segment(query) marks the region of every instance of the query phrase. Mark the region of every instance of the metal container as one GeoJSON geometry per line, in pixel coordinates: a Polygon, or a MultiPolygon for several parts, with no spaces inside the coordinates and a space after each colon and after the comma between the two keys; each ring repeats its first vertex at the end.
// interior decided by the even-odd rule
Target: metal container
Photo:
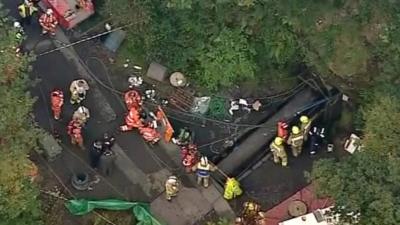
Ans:
{"type": "Polygon", "coordinates": [[[111,33],[110,33],[104,42],[104,46],[110,51],[115,53],[122,43],[126,36],[126,32],[122,30],[118,30],[111,33]]]}

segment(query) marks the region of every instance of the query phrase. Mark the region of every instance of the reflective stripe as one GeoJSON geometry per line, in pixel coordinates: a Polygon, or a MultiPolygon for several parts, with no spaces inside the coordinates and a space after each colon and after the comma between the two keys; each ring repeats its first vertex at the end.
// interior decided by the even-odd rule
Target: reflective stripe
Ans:
{"type": "Polygon", "coordinates": [[[208,177],[210,173],[209,170],[197,169],[196,173],[197,173],[198,176],[203,177],[208,177]]]}

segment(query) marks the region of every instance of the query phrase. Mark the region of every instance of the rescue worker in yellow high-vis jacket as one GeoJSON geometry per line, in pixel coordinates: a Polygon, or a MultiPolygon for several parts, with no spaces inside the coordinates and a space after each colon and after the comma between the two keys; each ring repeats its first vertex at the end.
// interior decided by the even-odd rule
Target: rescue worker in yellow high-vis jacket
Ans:
{"type": "Polygon", "coordinates": [[[275,163],[280,163],[281,161],[282,166],[286,167],[288,163],[287,154],[284,145],[284,139],[283,139],[280,137],[276,137],[272,143],[270,145],[270,149],[273,154],[273,159],[275,163]]]}
{"type": "Polygon", "coordinates": [[[311,128],[311,124],[312,122],[310,118],[308,116],[304,115],[300,117],[301,126],[300,124],[301,133],[302,133],[304,137],[304,141],[307,141],[308,135],[309,132],[311,128]]]}
{"type": "Polygon", "coordinates": [[[241,195],[243,192],[238,181],[234,178],[227,178],[227,180],[225,184],[224,194],[224,198],[228,200],[234,199],[235,198],[241,195]]]}
{"type": "Polygon", "coordinates": [[[167,180],[165,184],[165,189],[166,199],[169,201],[171,201],[173,196],[174,197],[178,195],[177,194],[179,190],[179,182],[176,176],[170,176],[167,180]]]}
{"type": "Polygon", "coordinates": [[[32,15],[38,10],[34,5],[32,2],[28,1],[24,1],[23,3],[18,6],[18,11],[21,18],[22,25],[23,24],[30,25],[31,23],[32,15]]]}
{"type": "Polygon", "coordinates": [[[296,157],[298,157],[301,153],[304,141],[304,136],[299,127],[295,126],[293,126],[289,137],[287,142],[291,147],[293,156],[296,157]]]}

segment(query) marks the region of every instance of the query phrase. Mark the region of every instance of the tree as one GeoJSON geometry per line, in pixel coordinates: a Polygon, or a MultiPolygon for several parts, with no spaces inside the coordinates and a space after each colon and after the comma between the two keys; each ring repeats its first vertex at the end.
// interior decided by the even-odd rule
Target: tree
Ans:
{"type": "Polygon", "coordinates": [[[312,179],[316,182],[319,194],[330,196],[334,198],[337,208],[343,216],[350,212],[356,212],[361,214],[361,218],[360,225],[392,225],[397,224],[400,219],[400,203],[399,199],[400,179],[400,170],[398,166],[400,162],[400,134],[397,129],[400,125],[400,121],[398,119],[400,115],[400,102],[396,96],[378,92],[374,96],[373,102],[363,109],[363,118],[365,122],[363,142],[365,146],[365,151],[357,153],[339,162],[332,160],[320,160],[314,167],[312,173],[312,179]]]}
{"type": "Polygon", "coordinates": [[[239,81],[243,81],[245,79],[250,79],[254,77],[254,73],[256,69],[256,65],[252,59],[255,53],[254,49],[250,47],[244,35],[239,32],[241,31],[224,29],[216,36],[211,37],[209,45],[199,51],[198,56],[199,68],[196,73],[197,79],[205,86],[209,89],[214,91],[221,87],[229,87],[233,84],[239,81]]]}
{"type": "Polygon", "coordinates": [[[16,32],[10,26],[13,22],[5,19],[5,15],[2,10],[0,28],[0,48],[1,52],[0,59],[0,110],[1,114],[0,121],[0,215],[1,220],[0,224],[9,225],[35,225],[40,224],[40,207],[37,198],[38,192],[35,186],[30,182],[29,171],[32,164],[26,155],[36,147],[38,133],[32,125],[30,114],[34,100],[27,92],[29,81],[27,76],[29,59],[26,57],[18,57],[15,53],[15,47],[21,43],[15,39],[16,32]]]}

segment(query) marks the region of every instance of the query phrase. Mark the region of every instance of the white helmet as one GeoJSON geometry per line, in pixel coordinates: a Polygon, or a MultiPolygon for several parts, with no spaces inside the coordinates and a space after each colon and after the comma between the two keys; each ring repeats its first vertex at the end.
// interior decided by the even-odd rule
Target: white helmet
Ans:
{"type": "Polygon", "coordinates": [[[208,165],[208,161],[207,157],[203,156],[202,158],[201,156],[200,164],[203,165],[208,165]]]}
{"type": "Polygon", "coordinates": [[[88,110],[89,111],[86,107],[82,106],[81,105],[78,109],[78,111],[79,113],[88,114],[88,110]]]}
{"type": "Polygon", "coordinates": [[[13,26],[16,28],[21,28],[21,24],[17,21],[15,22],[14,22],[13,26]]]}
{"type": "Polygon", "coordinates": [[[50,15],[53,14],[53,10],[50,8],[49,7],[46,11],[46,14],[50,15]]]}
{"type": "Polygon", "coordinates": [[[170,176],[167,181],[168,183],[172,184],[176,184],[177,182],[178,181],[176,176],[170,176]]]}

